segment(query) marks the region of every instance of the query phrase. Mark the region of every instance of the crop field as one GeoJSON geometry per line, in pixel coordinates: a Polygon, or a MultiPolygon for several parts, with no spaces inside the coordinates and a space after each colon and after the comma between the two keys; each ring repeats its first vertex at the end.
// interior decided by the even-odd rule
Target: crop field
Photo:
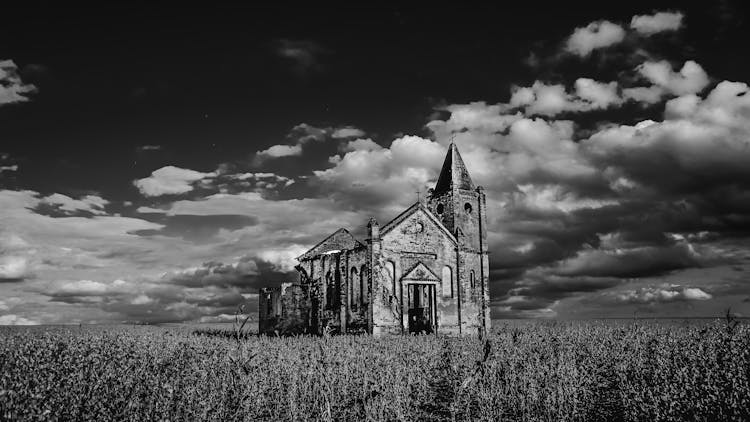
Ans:
{"type": "Polygon", "coordinates": [[[217,420],[332,420],[411,421],[436,420],[533,421],[731,421],[750,420],[750,326],[729,320],[694,323],[665,323],[645,321],[538,322],[518,325],[498,324],[486,339],[421,336],[374,338],[367,336],[314,337],[250,337],[237,339],[214,330],[202,334],[186,328],[140,327],[0,327],[0,420],[217,420]]]}

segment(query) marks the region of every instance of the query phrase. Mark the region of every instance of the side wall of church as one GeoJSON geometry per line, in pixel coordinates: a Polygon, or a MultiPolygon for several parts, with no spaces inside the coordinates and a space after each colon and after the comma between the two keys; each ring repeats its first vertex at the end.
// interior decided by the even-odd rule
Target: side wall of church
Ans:
{"type": "Polygon", "coordinates": [[[487,284],[489,268],[488,264],[486,224],[486,200],[481,188],[476,191],[457,189],[455,195],[456,199],[454,216],[456,227],[462,231],[459,237],[461,260],[462,264],[460,270],[462,306],[462,334],[475,335],[483,329],[489,330],[488,306],[489,302],[488,288],[487,284]]]}
{"type": "Polygon", "coordinates": [[[351,332],[365,332],[367,325],[367,294],[369,290],[369,272],[366,265],[366,248],[362,247],[357,249],[345,250],[315,256],[300,262],[299,267],[301,278],[301,283],[308,286],[306,292],[308,299],[304,302],[305,306],[304,313],[308,327],[308,332],[319,333],[326,327],[336,333],[351,332]],[[364,280],[361,273],[365,273],[364,280]]]}

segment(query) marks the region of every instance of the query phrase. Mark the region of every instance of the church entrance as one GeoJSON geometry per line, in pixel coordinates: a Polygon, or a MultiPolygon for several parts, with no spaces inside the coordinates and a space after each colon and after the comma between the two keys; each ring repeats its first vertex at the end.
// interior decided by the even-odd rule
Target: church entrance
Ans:
{"type": "Polygon", "coordinates": [[[433,333],[436,320],[434,311],[435,307],[435,284],[407,284],[408,300],[408,327],[409,333],[426,334],[433,333]]]}

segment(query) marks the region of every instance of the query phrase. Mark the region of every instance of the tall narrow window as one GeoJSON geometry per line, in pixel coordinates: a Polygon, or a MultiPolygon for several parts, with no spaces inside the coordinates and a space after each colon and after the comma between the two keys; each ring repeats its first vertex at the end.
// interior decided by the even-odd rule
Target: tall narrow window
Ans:
{"type": "Polygon", "coordinates": [[[273,304],[272,295],[273,294],[269,293],[267,294],[266,313],[268,315],[274,315],[275,317],[275,311],[274,313],[273,304]]]}
{"type": "Polygon", "coordinates": [[[442,288],[444,297],[453,297],[453,283],[452,270],[449,266],[445,266],[442,270],[442,288]]]}
{"type": "Polygon", "coordinates": [[[389,278],[390,283],[389,283],[391,290],[391,294],[392,296],[396,296],[396,285],[395,268],[395,264],[391,261],[387,261],[386,264],[387,273],[389,278]]]}
{"type": "Polygon", "coordinates": [[[470,287],[472,291],[472,293],[475,288],[475,282],[476,284],[475,278],[475,274],[474,270],[471,270],[470,273],[470,287]]]}
{"type": "Polygon", "coordinates": [[[335,279],[329,270],[325,276],[326,282],[326,306],[330,309],[334,308],[336,300],[336,292],[335,279]]]}
{"type": "Polygon", "coordinates": [[[364,264],[360,269],[359,277],[360,275],[359,284],[361,294],[360,299],[361,297],[361,303],[363,306],[368,304],[369,292],[370,294],[369,287],[367,270],[364,264]]]}
{"type": "Polygon", "coordinates": [[[357,269],[355,267],[351,267],[349,282],[350,288],[350,304],[355,310],[360,302],[361,291],[359,287],[359,281],[357,269]]]}

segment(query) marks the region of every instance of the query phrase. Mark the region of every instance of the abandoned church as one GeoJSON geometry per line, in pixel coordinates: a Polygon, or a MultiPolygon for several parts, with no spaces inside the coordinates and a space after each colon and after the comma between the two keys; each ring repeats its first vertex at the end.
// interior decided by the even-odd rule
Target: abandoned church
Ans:
{"type": "Polygon", "coordinates": [[[486,201],[483,188],[474,185],[456,146],[451,143],[434,189],[391,221],[381,227],[374,218],[367,225],[367,238],[363,243],[345,229],[340,229],[297,258],[298,283],[284,283],[281,287],[261,288],[259,298],[259,333],[367,333],[375,335],[414,333],[439,333],[461,335],[481,335],[490,329],[486,201]]]}

